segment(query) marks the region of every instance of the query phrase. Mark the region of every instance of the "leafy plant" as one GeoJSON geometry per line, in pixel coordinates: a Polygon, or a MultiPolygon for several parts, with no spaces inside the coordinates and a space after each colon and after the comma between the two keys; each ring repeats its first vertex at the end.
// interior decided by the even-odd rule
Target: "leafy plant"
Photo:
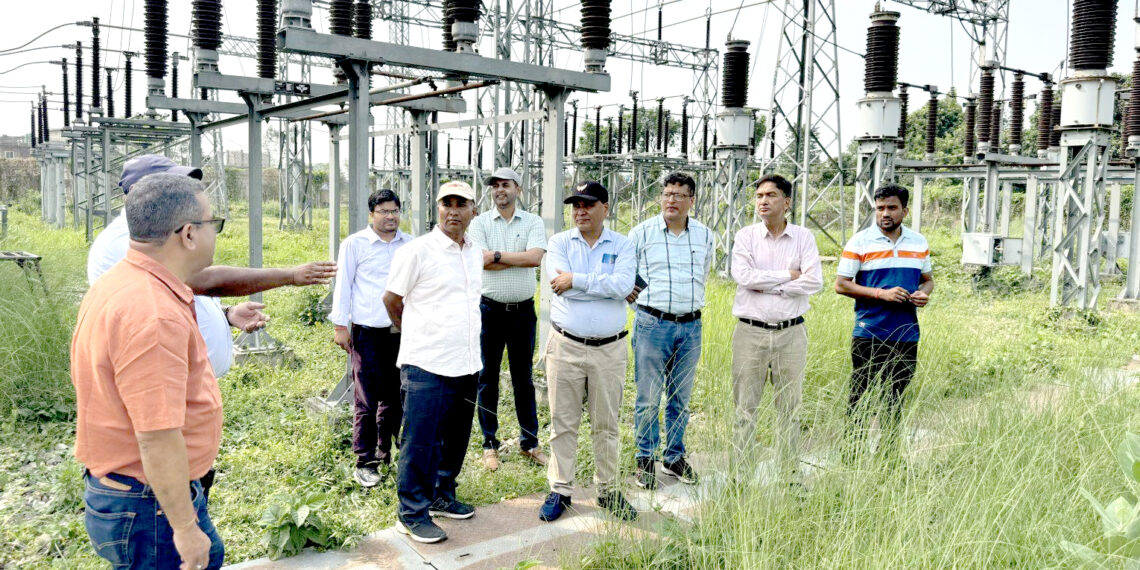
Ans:
{"type": "MultiPolygon", "coordinates": [[[[1090,493],[1083,488],[1079,491],[1091,504],[1099,516],[1103,532],[1097,545],[1102,547],[1099,551],[1091,547],[1062,540],[1061,546],[1065,551],[1086,563],[1097,566],[1103,566],[1111,559],[1123,557],[1140,563],[1140,520],[1140,501],[1130,494],[1120,496],[1104,506],[1090,493]]],[[[1116,456],[1123,473],[1132,483],[1140,484],[1140,436],[1129,432],[1116,450],[1116,456]]]]}
{"type": "Polygon", "coordinates": [[[269,555],[271,559],[299,554],[306,546],[328,547],[332,545],[332,534],[321,519],[318,511],[327,498],[326,494],[311,492],[299,497],[288,495],[274,495],[272,503],[264,512],[258,524],[266,530],[261,543],[269,549],[269,555]]]}
{"type": "Polygon", "coordinates": [[[314,326],[325,321],[330,308],[324,303],[325,293],[322,289],[310,288],[305,290],[297,314],[298,320],[305,326],[314,326]]]}

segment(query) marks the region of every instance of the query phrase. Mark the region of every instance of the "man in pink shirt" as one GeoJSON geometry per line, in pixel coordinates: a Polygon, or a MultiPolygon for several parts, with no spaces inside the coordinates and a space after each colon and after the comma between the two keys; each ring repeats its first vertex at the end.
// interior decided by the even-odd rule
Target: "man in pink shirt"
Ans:
{"type": "Polygon", "coordinates": [[[756,215],[761,221],[741,229],[735,236],[732,254],[731,273],[738,286],[732,314],[738,319],[732,338],[732,371],[736,421],[733,439],[738,458],[753,457],[755,442],[756,415],[764,387],[770,377],[775,392],[774,399],[778,414],[780,455],[783,471],[794,473],[798,460],[799,413],[806,362],[807,338],[803,316],[809,308],[809,296],[822,289],[822,275],[818,251],[813,234],[806,228],[788,223],[785,216],[791,204],[792,184],[780,175],[768,175],[758,181],[755,193],[756,215]]]}

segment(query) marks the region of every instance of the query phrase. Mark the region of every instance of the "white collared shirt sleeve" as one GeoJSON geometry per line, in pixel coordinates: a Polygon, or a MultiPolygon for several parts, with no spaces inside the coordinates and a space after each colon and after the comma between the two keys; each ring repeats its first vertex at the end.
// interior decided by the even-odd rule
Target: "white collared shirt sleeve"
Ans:
{"type": "Polygon", "coordinates": [[[758,291],[767,291],[790,280],[792,275],[788,269],[776,270],[765,270],[757,269],[757,264],[754,258],[753,240],[758,238],[753,230],[754,226],[749,226],[738,231],[735,237],[732,253],[731,275],[739,286],[758,291]]]}
{"type": "Polygon", "coordinates": [[[340,245],[337,261],[337,266],[331,311],[329,315],[329,320],[338,326],[347,326],[351,323],[352,315],[352,286],[356,271],[358,261],[355,248],[350,246],[351,240],[345,240],[340,245]]]}
{"type": "Polygon", "coordinates": [[[405,246],[396,251],[393,257],[392,265],[386,285],[386,290],[404,298],[415,284],[418,277],[418,247],[414,248],[405,246]]]}
{"type": "Polygon", "coordinates": [[[775,289],[781,294],[792,297],[801,296],[799,297],[809,296],[818,292],[822,289],[822,270],[817,245],[813,236],[809,234],[803,238],[800,254],[800,268],[801,274],[799,278],[786,282],[775,289]]]}
{"type": "Polygon", "coordinates": [[[526,250],[538,248],[545,250],[547,248],[547,242],[545,225],[540,217],[534,216],[531,221],[528,233],[526,250]]]}

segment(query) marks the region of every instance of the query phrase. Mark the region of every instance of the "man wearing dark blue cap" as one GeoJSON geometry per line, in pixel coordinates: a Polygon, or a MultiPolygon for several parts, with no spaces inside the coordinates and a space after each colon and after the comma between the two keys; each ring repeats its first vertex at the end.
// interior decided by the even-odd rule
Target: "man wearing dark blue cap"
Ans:
{"type": "MultiPolygon", "coordinates": [[[[261,311],[263,304],[250,302],[224,308],[217,296],[242,296],[286,285],[302,286],[327,283],[335,273],[335,262],[315,262],[288,269],[259,269],[217,266],[209,267],[191,278],[187,283],[195,293],[195,308],[200,331],[207,346],[208,355],[216,377],[222,377],[233,363],[231,325],[244,331],[251,332],[264,326],[269,319],[261,311]]],[[[89,254],[87,268],[89,284],[93,284],[97,279],[126,256],[130,241],[128,223],[125,215],[120,214],[94,239],[89,254]]],[[[203,171],[198,168],[178,165],[168,158],[160,155],[142,155],[125,162],[119,184],[124,194],[128,194],[133,185],[148,175],[160,173],[182,174],[198,180],[203,179],[203,171]]]]}
{"type": "Polygon", "coordinates": [[[638,514],[621,493],[618,480],[619,436],[619,413],[629,353],[625,344],[626,298],[635,287],[636,253],[633,243],[624,236],[603,226],[609,212],[608,191],[599,182],[583,182],[563,203],[572,204],[575,228],[555,235],[550,239],[546,264],[548,275],[556,275],[549,284],[554,294],[550,309],[552,328],[545,353],[546,374],[551,415],[551,458],[547,468],[551,491],[540,511],[540,520],[552,521],[558,518],[571,503],[579,427],[581,423],[583,400],[587,402],[591,425],[598,504],[619,519],[632,521],[638,514]]]}

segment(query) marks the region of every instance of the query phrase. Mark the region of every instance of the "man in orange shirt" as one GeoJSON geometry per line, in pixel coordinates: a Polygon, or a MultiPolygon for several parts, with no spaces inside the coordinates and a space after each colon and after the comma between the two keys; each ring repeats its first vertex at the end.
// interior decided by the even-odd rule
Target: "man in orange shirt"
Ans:
{"type": "Polygon", "coordinates": [[[211,217],[210,205],[200,182],[182,174],[153,174],[138,182],[126,197],[125,210],[132,240],[126,258],[97,280],[83,299],[71,348],[71,375],[77,394],[76,458],[85,465],[85,526],[97,553],[118,568],[176,568],[198,570],[221,568],[224,556],[223,544],[207,513],[207,500],[199,480],[210,469],[218,453],[222,424],[221,396],[202,337],[197,330],[193,293],[185,281],[212,263],[216,236],[225,220],[211,217]]]}

